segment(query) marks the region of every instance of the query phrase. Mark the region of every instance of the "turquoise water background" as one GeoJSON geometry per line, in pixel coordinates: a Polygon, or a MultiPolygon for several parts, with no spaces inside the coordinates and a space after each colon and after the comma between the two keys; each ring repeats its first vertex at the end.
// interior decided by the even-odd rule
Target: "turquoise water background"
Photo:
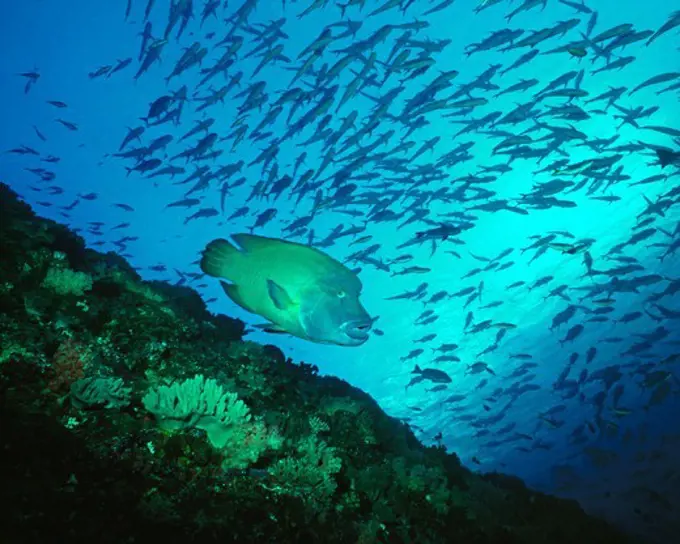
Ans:
{"type": "MultiPolygon", "coordinates": [[[[614,204],[591,199],[584,190],[568,195],[577,208],[530,210],[526,216],[510,212],[473,212],[480,219],[459,237],[465,246],[442,242],[433,257],[428,246],[395,249],[424,225],[412,224],[396,230],[397,223],[368,224],[367,230],[382,246],[377,255],[387,260],[405,252],[416,256],[412,263],[433,269],[424,276],[393,276],[369,266],[362,266],[363,302],[384,336],[374,335],[358,349],[318,345],[287,337],[256,332],[247,338],[280,346],[290,357],[318,365],[322,372],[338,376],[372,394],[391,416],[409,419],[424,443],[442,443],[475,470],[498,470],[518,475],[535,488],[578,499],[588,510],[662,543],[677,528],[680,431],[677,418],[680,388],[677,366],[667,366],[671,393],[660,403],[649,406],[651,389],[642,388],[638,366],[680,353],[680,320],[655,321],[647,315],[628,325],[613,320],[631,311],[655,310],[645,301],[650,294],[662,291],[666,282],[642,288],[639,293],[617,294],[610,322],[590,323],[584,311],[558,330],[550,332],[551,319],[569,304],[558,297],[545,298],[551,288],[567,283],[569,289],[590,284],[580,256],[551,251],[532,262],[531,238],[557,230],[596,240],[590,249],[597,270],[617,265],[603,257],[611,247],[628,239],[645,204],[678,185],[678,174],[655,184],[629,187],[630,183],[662,172],[648,154],[627,152],[621,162],[629,179],[595,195],[618,195],[614,204]],[[574,352],[580,355],[568,377],[574,381],[585,367],[591,374],[610,365],[620,365],[625,389],[618,405],[627,415],[617,414],[609,397],[598,423],[593,397],[604,388],[600,382],[586,380],[572,399],[552,387],[574,352]],[[428,282],[428,294],[476,287],[484,280],[483,303],[502,301],[501,306],[483,311],[478,301],[464,309],[462,297],[424,306],[422,301],[384,299],[428,282]],[[416,340],[429,333],[438,334],[431,346],[455,341],[461,362],[433,364],[430,349],[414,360],[402,361],[416,340]],[[541,386],[512,401],[502,392],[518,380],[509,377],[524,361],[509,356],[520,352],[532,355],[531,383],[541,386]],[[434,384],[425,382],[406,389],[415,363],[447,371],[453,381],[444,392],[427,392],[434,384]],[[496,328],[475,334],[463,330],[470,309],[476,323],[485,319],[514,324],[493,353],[477,356],[495,340],[496,328]],[[641,334],[648,334],[662,324],[670,333],[641,358],[621,355],[641,334]],[[469,254],[492,258],[510,247],[513,267],[463,278],[468,271],[485,264],[469,254]],[[586,330],[574,343],[559,344],[569,327],[580,322],[586,330]],[[465,375],[468,363],[485,361],[496,374],[465,375]],[[507,289],[521,279],[529,284],[545,276],[555,277],[546,287],[507,289]],[[428,327],[415,324],[423,309],[435,309],[439,319],[428,327]],[[454,393],[466,396],[459,404],[441,404],[454,393]],[[539,416],[558,404],[566,407],[546,419],[539,416]],[[596,346],[596,358],[586,366],[586,351],[596,346]],[[585,426],[583,440],[575,439],[574,430],[585,426]],[[460,260],[444,250],[459,251],[460,260]]],[[[172,36],[159,63],[134,82],[145,2],[133,0],[130,18],[124,21],[125,2],[33,1],[7,4],[0,25],[0,88],[2,92],[1,150],[27,145],[62,158],[58,164],[41,164],[34,156],[0,155],[0,176],[42,214],[80,229],[88,242],[106,241],[98,249],[119,251],[112,242],[125,235],[139,237],[122,251],[145,278],[178,281],[172,270],[199,272],[194,263],[207,241],[246,230],[254,217],[228,222],[222,217],[183,223],[189,212],[164,206],[183,197],[186,188],[167,178],[146,179],[123,168],[132,165],[112,156],[130,127],[139,125],[151,102],[167,92],[165,78],[185,47],[215,31],[218,40],[229,29],[222,19],[238,7],[233,1],[219,19],[210,18],[199,29],[200,9],[179,42],[172,36]],[[46,196],[27,167],[46,166],[58,174],[52,183],[65,189],[62,195],[46,196]],[[89,79],[88,72],[131,56],[133,65],[107,78],[89,79]],[[26,95],[23,81],[16,73],[38,69],[41,78],[26,95]],[[82,194],[97,192],[96,200],[83,200],[66,215],[62,209],[82,194]],[[88,233],[89,222],[102,221],[104,236],[88,233]],[[78,124],[78,131],[70,131],[54,121],[58,117],[78,124]],[[62,99],[69,107],[58,111],[45,101],[62,99]],[[136,211],[127,213],[112,204],[129,203],[136,211]],[[130,221],[128,230],[112,231],[111,226],[130,221]],[[165,264],[167,272],[154,272],[148,267],[165,264]],[[34,125],[48,140],[38,140],[34,125]]],[[[443,70],[459,70],[454,85],[469,82],[495,62],[508,66],[526,50],[465,55],[464,47],[501,28],[539,29],[579,16],[580,27],[539,46],[541,52],[578,39],[589,18],[558,2],[549,0],[545,8],[521,13],[508,24],[503,17],[520,3],[502,3],[475,15],[473,0],[458,0],[448,9],[426,19],[431,25],[415,37],[451,40],[429,73],[405,84],[410,97],[443,70]]],[[[593,75],[590,58],[542,54],[523,67],[492,80],[503,89],[523,78],[538,78],[540,88],[568,70],[587,70],[581,86],[592,98],[612,86],[633,87],[653,75],[680,70],[680,38],[676,28],[647,47],[640,41],[622,52],[637,59],[623,70],[593,75]]],[[[504,159],[490,155],[498,140],[479,132],[453,137],[462,127],[436,112],[427,115],[430,125],[413,133],[416,144],[441,135],[435,151],[424,154],[416,163],[426,165],[463,142],[473,142],[472,160],[449,169],[447,181],[429,184],[431,191],[504,159]]],[[[340,20],[340,11],[333,3],[300,19],[295,17],[309,4],[260,0],[250,23],[286,17],[285,54],[293,60],[329,24],[340,20]]],[[[600,13],[594,34],[618,24],[633,23],[638,30],[657,29],[678,6],[668,0],[590,0],[587,5],[600,13]]],[[[617,145],[639,141],[678,148],[669,136],[627,125],[620,128],[612,110],[572,124],[591,139],[618,137],[617,145]]],[[[623,107],[660,107],[647,123],[680,129],[679,91],[656,95],[660,87],[650,87],[616,102],[623,107]]],[[[499,197],[515,202],[536,184],[554,179],[550,172],[536,174],[537,162],[520,160],[491,186],[499,197]]],[[[680,255],[658,260],[665,248],[648,246],[672,241],[659,229],[653,237],[623,252],[643,264],[645,273],[680,279],[680,255]]],[[[418,1],[404,15],[395,11],[365,18],[378,3],[369,1],[363,11],[348,7],[347,18],[365,19],[357,38],[364,38],[384,24],[408,23],[434,4],[418,1]]],[[[279,171],[288,173],[302,151],[308,152],[307,168],[315,168],[321,161],[321,146],[296,146],[314,133],[311,126],[280,148],[279,171]]],[[[256,232],[277,238],[288,221],[311,213],[312,194],[298,206],[286,194],[276,202],[277,219],[256,232]]],[[[203,117],[187,104],[180,125],[148,128],[143,141],[169,133],[176,137],[167,152],[173,156],[187,147],[176,140],[203,117]]],[[[225,298],[217,282],[207,277],[200,291],[212,311],[259,323],[225,298]]],[[[231,96],[207,110],[216,133],[228,135],[239,103],[231,96]]],[[[347,228],[364,220],[324,209],[311,223],[318,240],[342,222],[347,228]]],[[[533,90],[497,98],[485,91],[489,103],[470,114],[475,118],[496,110],[505,112],[533,97],[533,90]]],[[[266,81],[271,101],[275,90],[285,88],[294,75],[280,64],[267,66],[255,79],[266,81]]],[[[248,182],[227,197],[227,215],[241,206],[262,173],[260,165],[243,170],[248,182]]],[[[231,154],[229,142],[218,164],[255,159],[265,143],[244,142],[231,154]]],[[[334,114],[333,127],[354,108],[362,119],[373,103],[359,95],[334,114]]],[[[680,219],[677,204],[651,225],[673,233],[680,219]]],[[[564,145],[571,163],[599,155],[587,146],[564,145]]],[[[443,213],[466,210],[465,204],[436,202],[429,207],[431,220],[443,213]]],[[[169,4],[158,0],[150,18],[155,29],[164,28],[169,4]]],[[[357,249],[347,238],[324,250],[341,260],[357,249]]],[[[170,82],[170,89],[195,85],[199,75],[192,69],[170,82]]],[[[244,70],[244,89],[259,59],[239,60],[231,70],[244,70]]],[[[199,194],[205,205],[219,207],[219,186],[199,194]]],[[[379,58],[387,57],[398,31],[376,49],[379,58]]],[[[663,298],[663,305],[680,312],[679,295],[663,298]]],[[[394,75],[383,88],[366,91],[377,95],[398,84],[394,75]]],[[[274,204],[253,200],[250,211],[259,212],[274,204]]],[[[401,127],[386,119],[376,134],[401,127]]],[[[340,76],[340,93],[353,76],[347,71],[340,76]]],[[[532,124],[499,127],[517,134],[532,124]]],[[[271,130],[285,131],[283,114],[271,130]]],[[[398,212],[409,201],[400,200],[390,208],[398,212]]],[[[393,111],[400,111],[403,100],[398,99],[393,111]]],[[[566,103],[548,98],[550,106],[566,103]]],[[[580,292],[567,291],[574,301],[580,292]]],[[[220,56],[211,49],[209,60],[220,56]]]]}

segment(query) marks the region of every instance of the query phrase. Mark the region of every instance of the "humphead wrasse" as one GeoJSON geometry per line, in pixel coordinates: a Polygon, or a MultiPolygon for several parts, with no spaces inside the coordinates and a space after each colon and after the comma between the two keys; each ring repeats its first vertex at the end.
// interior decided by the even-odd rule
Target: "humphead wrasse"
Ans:
{"type": "Polygon", "coordinates": [[[241,249],[224,239],[216,239],[209,243],[203,253],[201,268],[207,275],[226,279],[220,283],[228,297],[245,310],[266,318],[270,322],[259,327],[272,332],[284,332],[314,342],[353,346],[361,345],[367,340],[372,321],[359,300],[362,285],[358,277],[344,265],[319,250],[292,242],[249,234],[236,234],[231,237],[241,249]]]}

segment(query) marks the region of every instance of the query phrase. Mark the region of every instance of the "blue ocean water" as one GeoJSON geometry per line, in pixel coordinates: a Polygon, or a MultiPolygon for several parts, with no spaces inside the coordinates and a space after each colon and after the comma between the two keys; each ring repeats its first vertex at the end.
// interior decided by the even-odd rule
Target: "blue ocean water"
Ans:
{"type": "MultiPolygon", "coordinates": [[[[369,342],[354,348],[316,344],[285,336],[254,332],[248,338],[280,346],[290,357],[318,365],[321,372],[336,375],[369,392],[391,416],[408,419],[424,443],[443,443],[473,469],[514,473],[537,489],[576,499],[588,510],[653,541],[670,542],[678,530],[680,434],[677,421],[680,353],[679,240],[678,165],[661,168],[650,145],[680,150],[680,94],[677,87],[680,65],[678,26],[646,45],[648,37],[612,51],[609,62],[634,57],[624,68],[594,73],[608,62],[596,53],[622,36],[659,29],[679,7],[669,0],[571,2],[496,2],[460,0],[429,16],[424,13],[443,2],[385,2],[397,7],[371,16],[384,2],[285,2],[273,1],[216,2],[216,15],[201,21],[205,3],[197,1],[180,37],[181,19],[168,35],[160,60],[138,77],[146,7],[154,39],[163,38],[172,3],[134,0],[114,2],[48,2],[35,0],[4,6],[0,32],[3,129],[0,133],[0,176],[42,214],[78,229],[92,247],[125,255],[145,278],[187,282],[200,292],[213,311],[261,323],[227,299],[215,279],[198,276],[197,258],[210,240],[249,230],[261,212],[274,207],[277,216],[254,233],[280,238],[292,220],[313,214],[311,243],[341,261],[357,250],[379,243],[374,259],[350,261],[363,283],[362,302],[376,321],[369,342]],[[291,114],[288,103],[261,140],[253,131],[310,56],[300,55],[329,25],[348,20],[362,24],[356,33],[321,47],[312,69],[293,83],[305,91],[337,85],[327,127],[336,131],[353,110],[358,118],[342,142],[372,117],[378,97],[404,85],[360,143],[341,150],[318,178],[324,205],[315,209],[316,188],[299,200],[290,187],[278,198],[248,198],[257,181],[291,175],[302,152],[307,154],[293,183],[308,169],[318,170],[328,150],[328,136],[310,144],[320,118],[283,142],[271,163],[247,166],[319,101],[316,95],[291,114]],[[143,126],[145,132],[122,152],[171,134],[173,141],[152,156],[187,173],[152,177],[132,170],[136,162],[115,155],[130,128],[143,126]],[[243,159],[243,184],[228,189],[222,210],[222,183],[216,180],[188,195],[201,201],[189,209],[166,206],[183,199],[194,183],[178,184],[201,165],[214,171],[243,159]],[[466,54],[469,46],[502,29],[523,30],[522,37],[566,22],[565,31],[536,45],[466,54]],[[219,140],[211,149],[222,153],[210,161],[171,159],[197,143],[201,135],[179,141],[198,121],[214,118],[210,131],[224,138],[248,124],[243,141],[219,140]],[[448,97],[446,108],[421,112],[427,123],[419,127],[405,105],[444,71],[459,71],[458,76],[425,104],[448,97]],[[178,123],[145,124],[150,103],[186,86],[188,96],[178,123]],[[333,178],[347,155],[361,149],[370,159],[351,172],[356,188],[349,201],[334,200],[333,178]],[[333,82],[318,80],[315,73],[385,27],[387,37],[354,56],[333,82]],[[450,239],[397,248],[420,232],[444,223],[471,225],[450,239]],[[227,35],[245,38],[230,67],[203,85],[199,81],[232,42],[216,46],[227,35]],[[460,133],[472,120],[529,104],[534,112],[514,123],[498,121],[460,133]],[[203,62],[166,81],[179,59],[196,42],[208,50],[203,62]],[[415,365],[444,371],[452,380],[438,391],[430,380],[409,386],[415,365]],[[394,63],[405,49],[410,61],[422,51],[435,62],[420,74],[394,63]],[[264,82],[263,103],[244,113],[242,92],[253,82],[264,82]],[[283,33],[250,58],[268,24],[283,18],[283,33]],[[195,111],[240,71],[242,82],[216,103],[195,111]],[[538,94],[547,84],[572,71],[555,89],[585,91],[575,96],[538,94]],[[583,40],[597,11],[590,37],[624,24],[632,25],[593,45],[583,40]],[[433,349],[445,343],[457,343],[456,360],[435,361],[433,349]],[[283,56],[253,76],[261,56],[280,44],[283,56]],[[366,227],[361,234],[323,242],[338,227],[366,227]],[[565,166],[614,156],[610,166],[569,170],[565,166]],[[382,157],[370,155],[395,149],[410,129],[412,148],[382,157]],[[501,73],[531,49],[540,52],[523,66],[501,73]],[[618,86],[627,88],[616,100],[590,100],[618,86]],[[538,80],[527,90],[498,95],[521,80],[538,80]],[[426,283],[422,297],[387,300],[426,283]],[[493,74],[474,89],[451,96],[489,70],[493,74]],[[635,114],[654,108],[634,124],[621,122],[627,108],[635,114]],[[637,85],[663,73],[668,79],[630,94],[637,85]],[[341,96],[355,79],[361,90],[342,104],[341,96]],[[214,217],[185,220],[199,209],[217,209],[214,217]],[[392,275],[410,265],[430,269],[421,274],[392,275]],[[552,324],[572,304],[575,314],[559,327],[552,324]],[[521,157],[522,148],[547,151],[544,158],[521,157]],[[434,148],[412,160],[420,145],[435,138],[434,148]],[[450,105],[458,100],[483,99],[468,108],[450,105]],[[245,218],[226,219],[243,205],[249,208],[245,218]],[[547,184],[559,179],[571,183],[551,192],[547,184]],[[437,319],[423,326],[421,314],[429,309],[437,319]],[[255,7],[237,28],[234,15],[255,7]],[[26,71],[41,74],[27,91],[26,71]],[[389,264],[404,253],[414,256],[408,263],[389,264]],[[377,63],[358,79],[374,51],[377,63]],[[385,143],[370,149],[370,144],[391,131],[385,143]],[[504,201],[500,210],[474,207],[504,201]],[[395,213],[381,220],[379,204],[395,213]],[[112,68],[129,57],[130,64],[111,74],[112,68]],[[427,303],[440,290],[448,294],[440,301],[427,303]],[[442,175],[423,180],[422,169],[442,175]],[[22,145],[38,152],[11,153],[22,145]],[[457,148],[452,164],[441,159],[457,148]],[[571,43],[572,51],[548,52],[571,43]],[[484,167],[508,165],[497,173],[484,167]],[[351,245],[368,234],[372,240],[351,245]]],[[[309,231],[289,238],[307,244],[309,231]]],[[[328,27],[336,37],[345,26],[328,27]]]]}

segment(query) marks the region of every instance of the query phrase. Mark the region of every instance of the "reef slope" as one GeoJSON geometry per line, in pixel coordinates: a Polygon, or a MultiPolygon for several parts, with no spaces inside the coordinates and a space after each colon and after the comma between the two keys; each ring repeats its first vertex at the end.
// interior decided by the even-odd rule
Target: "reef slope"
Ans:
{"type": "Polygon", "coordinates": [[[421,445],[404,423],[387,416],[368,395],[337,378],[319,376],[314,365],[290,361],[277,348],[243,341],[244,323],[209,313],[197,293],[188,288],[144,281],[122,257],[86,249],[83,239],[58,223],[37,217],[6,185],[0,185],[0,482],[0,539],[3,543],[88,542],[109,543],[141,542],[376,543],[620,543],[628,541],[604,522],[587,516],[576,503],[530,491],[517,479],[499,474],[478,475],[461,466],[455,455],[421,445]]]}

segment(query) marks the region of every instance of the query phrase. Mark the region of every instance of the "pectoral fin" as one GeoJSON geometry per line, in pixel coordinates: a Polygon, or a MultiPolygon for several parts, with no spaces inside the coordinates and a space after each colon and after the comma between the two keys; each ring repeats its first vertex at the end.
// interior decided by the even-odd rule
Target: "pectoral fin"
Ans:
{"type": "Polygon", "coordinates": [[[278,325],[271,323],[263,323],[261,324],[254,325],[254,327],[264,332],[272,333],[277,334],[284,334],[288,332],[282,328],[278,325]]]}
{"type": "Polygon", "coordinates": [[[269,278],[267,282],[268,293],[275,306],[282,311],[286,311],[295,305],[295,304],[288,294],[285,289],[269,278]]]}

